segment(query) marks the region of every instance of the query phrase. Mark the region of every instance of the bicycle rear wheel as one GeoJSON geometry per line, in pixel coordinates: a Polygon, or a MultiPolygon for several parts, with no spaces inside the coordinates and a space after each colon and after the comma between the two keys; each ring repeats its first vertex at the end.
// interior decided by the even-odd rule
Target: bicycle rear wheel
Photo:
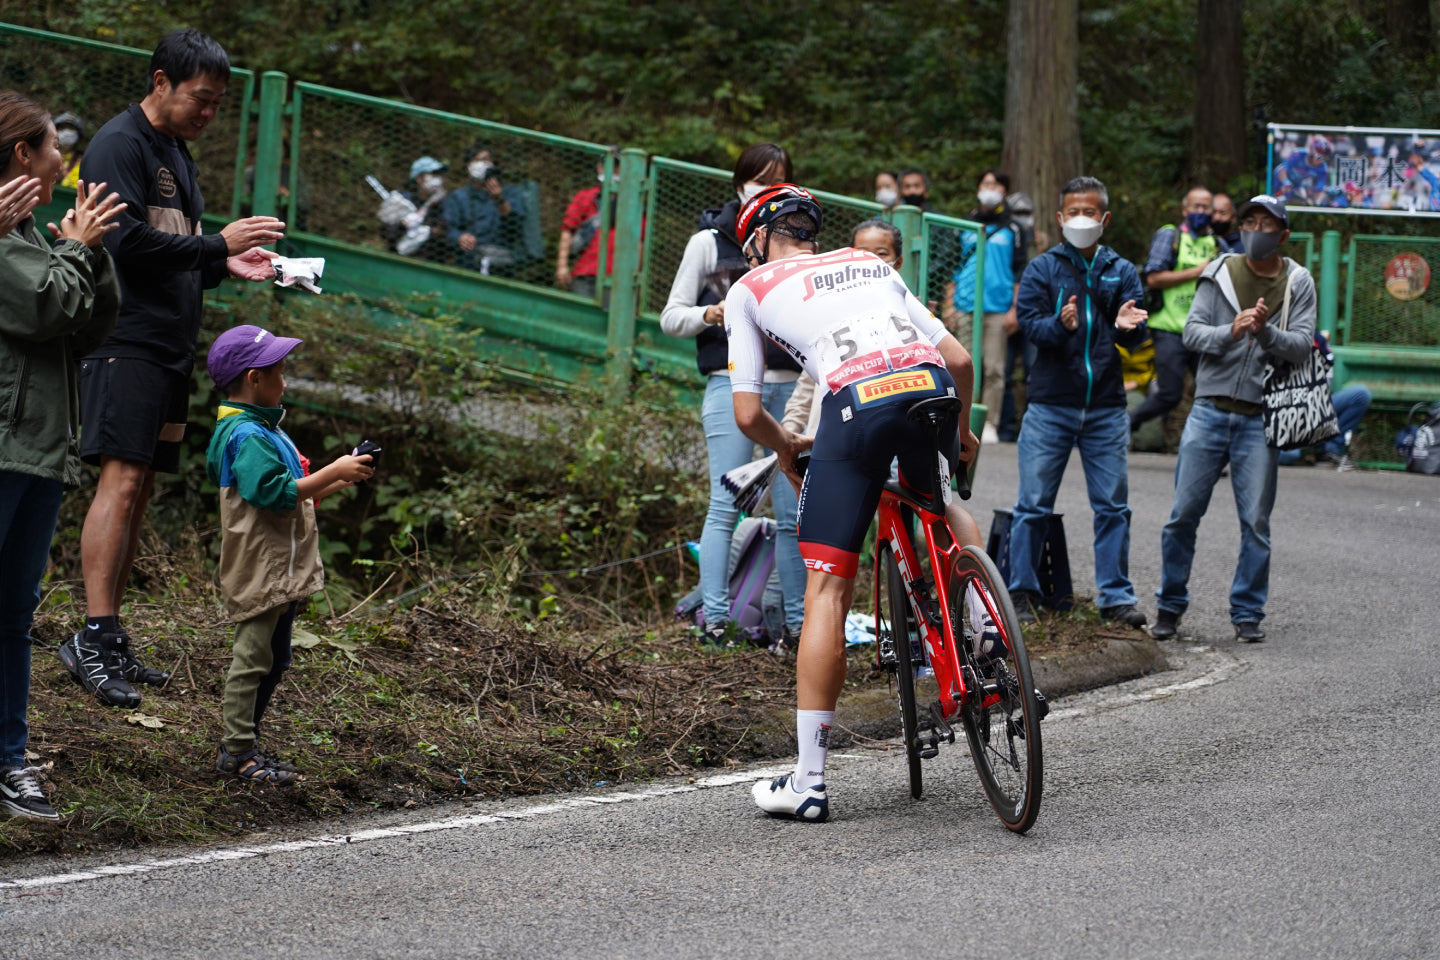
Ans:
{"type": "Polygon", "coordinates": [[[919,737],[916,684],[919,665],[915,661],[913,644],[918,643],[918,631],[905,591],[903,578],[892,548],[888,544],[881,546],[877,554],[876,573],[876,635],[884,659],[887,641],[891,648],[902,724],[902,739],[907,759],[910,791],[913,798],[920,799],[923,791],[919,737]]]}
{"type": "Polygon", "coordinates": [[[949,576],[950,620],[957,634],[957,650],[969,689],[960,713],[974,764],[992,808],[1009,830],[1023,833],[1033,825],[1039,813],[1043,779],[1040,715],[1029,661],[1011,600],[992,560],[979,547],[964,547],[949,576]],[[990,621],[999,637],[991,637],[990,650],[982,649],[982,632],[990,621]]]}

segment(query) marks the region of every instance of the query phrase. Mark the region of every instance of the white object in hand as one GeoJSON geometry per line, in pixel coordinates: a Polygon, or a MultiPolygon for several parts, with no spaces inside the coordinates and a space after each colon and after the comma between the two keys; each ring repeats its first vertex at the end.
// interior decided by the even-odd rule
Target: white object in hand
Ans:
{"type": "Polygon", "coordinates": [[[271,261],[276,273],[276,285],[283,287],[297,286],[317,294],[323,292],[316,282],[321,278],[325,265],[325,258],[295,258],[277,257],[271,261]]]}

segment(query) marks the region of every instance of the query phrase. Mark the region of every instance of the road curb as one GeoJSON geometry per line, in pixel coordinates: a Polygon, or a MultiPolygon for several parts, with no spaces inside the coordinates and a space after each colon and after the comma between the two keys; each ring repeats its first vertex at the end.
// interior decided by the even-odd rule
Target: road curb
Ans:
{"type": "MultiPolygon", "coordinates": [[[[1086,651],[1037,657],[1032,660],[1032,672],[1036,684],[1052,702],[1058,698],[1172,669],[1158,642],[1147,637],[1133,640],[1106,637],[1099,646],[1086,651]]],[[[838,705],[831,743],[832,748],[849,746],[871,740],[884,740],[899,737],[900,729],[895,695],[892,689],[880,687],[842,694],[838,705]]],[[[767,757],[793,756],[797,749],[794,733],[794,709],[787,706],[750,731],[757,751],[767,757]]]]}

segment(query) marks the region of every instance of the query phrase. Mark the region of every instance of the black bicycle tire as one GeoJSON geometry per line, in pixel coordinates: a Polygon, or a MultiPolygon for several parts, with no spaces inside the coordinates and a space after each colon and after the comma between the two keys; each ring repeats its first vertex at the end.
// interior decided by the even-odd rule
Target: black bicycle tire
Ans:
{"type": "Polygon", "coordinates": [[[923,793],[923,782],[918,734],[918,712],[915,688],[915,668],[911,654],[909,622],[913,619],[906,596],[903,579],[891,545],[885,544],[877,553],[877,579],[876,602],[877,636],[883,618],[887,616],[896,659],[896,677],[902,731],[902,742],[906,755],[910,794],[915,799],[920,799],[923,793]],[[884,593],[878,589],[883,578],[885,585],[884,593]],[[889,611],[881,609],[888,600],[889,611]]]}
{"type": "MultiPolygon", "coordinates": [[[[1011,600],[993,560],[978,547],[965,547],[950,572],[949,594],[952,599],[952,623],[957,632],[963,632],[964,596],[968,581],[975,578],[990,595],[1002,622],[996,624],[1009,651],[1005,661],[1018,681],[1020,707],[1023,721],[1025,768],[1020,779],[1024,783],[1017,798],[997,777],[981,725],[981,710],[972,703],[961,709],[961,718],[975,767],[991,807],[1007,828],[1022,834],[1032,827],[1038,817],[1043,793],[1043,750],[1039,717],[1032,672],[1021,629],[1011,600]]],[[[955,639],[962,662],[977,663],[973,651],[963,637],[955,639]]],[[[1014,739],[1007,734],[1007,746],[1014,749],[1014,739]]],[[[993,736],[996,724],[988,724],[987,728],[993,736]]],[[[1002,721],[998,726],[1004,731],[1007,725],[1002,721]]]]}

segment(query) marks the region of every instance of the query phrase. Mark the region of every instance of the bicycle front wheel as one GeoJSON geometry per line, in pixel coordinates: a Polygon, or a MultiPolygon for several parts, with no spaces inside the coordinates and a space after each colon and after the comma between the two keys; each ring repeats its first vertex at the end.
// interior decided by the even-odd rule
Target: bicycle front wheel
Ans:
{"type": "Polygon", "coordinates": [[[949,576],[950,621],[957,635],[957,652],[969,688],[962,704],[961,715],[972,758],[990,804],[1007,828],[1023,834],[1038,818],[1042,792],[1043,770],[1039,707],[1024,641],[1009,595],[992,560],[979,547],[964,547],[949,576]]]}
{"type": "Polygon", "coordinates": [[[884,648],[887,638],[893,651],[894,674],[898,689],[898,697],[902,726],[902,739],[907,759],[910,792],[913,798],[920,799],[923,791],[919,737],[916,685],[918,667],[916,653],[919,637],[907,598],[902,574],[891,547],[886,543],[877,553],[876,576],[876,610],[877,640],[884,648]]]}

